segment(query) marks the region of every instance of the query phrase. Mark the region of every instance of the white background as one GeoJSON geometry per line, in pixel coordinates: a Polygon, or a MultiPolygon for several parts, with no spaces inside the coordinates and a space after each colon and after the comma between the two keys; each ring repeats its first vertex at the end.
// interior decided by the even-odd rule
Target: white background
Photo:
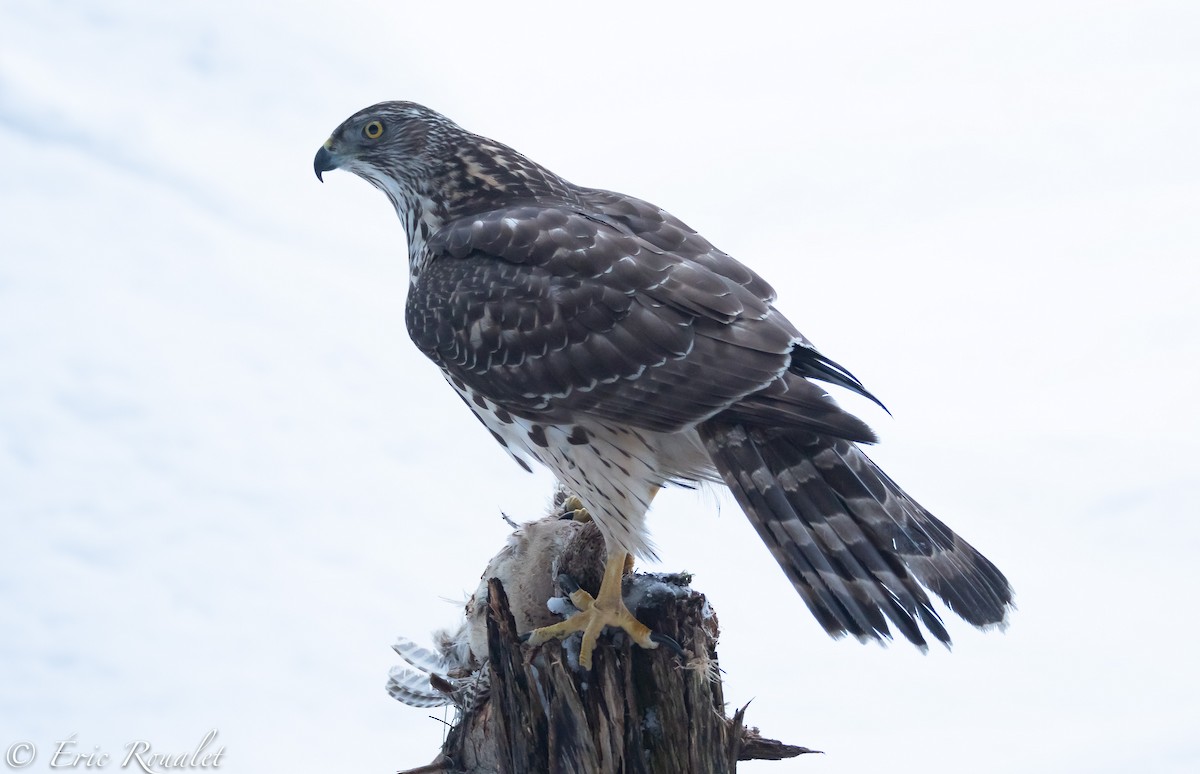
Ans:
{"type": "Polygon", "coordinates": [[[827,751],[795,762],[746,764],[749,772],[1194,772],[1200,768],[1195,555],[1200,542],[1197,348],[1200,222],[1200,12],[1189,2],[817,3],[664,8],[648,3],[427,5],[350,2],[271,6],[242,2],[96,3],[8,0],[0,9],[0,746],[33,740],[44,772],[55,741],[76,733],[76,752],[109,752],[115,771],[126,743],[144,737],[162,751],[188,751],[213,727],[226,749],[222,772],[389,772],[431,760],[444,725],[384,694],[392,639],[446,625],[507,532],[499,513],[530,519],[544,508],[551,479],[517,469],[406,339],[402,316],[407,273],[402,229],[384,196],[343,172],[313,179],[312,154],[347,115],[382,99],[418,100],[586,185],[619,189],[663,205],[767,277],[780,290],[780,307],[829,355],[854,371],[896,416],[847,399],[885,439],[872,454],[909,491],[989,555],[1014,581],[1019,608],[1007,633],[979,633],[953,619],[954,653],[828,641],[728,497],[673,491],[657,500],[651,521],[666,569],[690,569],[720,614],[727,697],[768,735],[827,751]]]}

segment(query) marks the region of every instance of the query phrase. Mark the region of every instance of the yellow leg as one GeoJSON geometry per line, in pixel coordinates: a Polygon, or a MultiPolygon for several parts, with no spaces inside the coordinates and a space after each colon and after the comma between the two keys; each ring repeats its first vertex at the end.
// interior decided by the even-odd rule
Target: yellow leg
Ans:
{"type": "Polygon", "coordinates": [[[557,624],[533,630],[525,637],[528,644],[537,645],[556,638],[563,638],[577,631],[583,631],[583,640],[580,651],[580,665],[585,669],[591,669],[593,652],[600,634],[606,625],[622,628],[642,648],[656,648],[658,644],[650,629],[635,618],[625,605],[622,598],[622,577],[625,570],[628,554],[624,551],[611,553],[606,561],[603,579],[597,597],[593,598],[588,592],[578,589],[569,596],[580,612],[557,624]]]}
{"type": "MultiPolygon", "coordinates": [[[[682,650],[672,638],[652,633],[650,629],[635,618],[625,605],[622,596],[622,575],[633,570],[633,556],[626,551],[614,551],[609,549],[605,564],[604,575],[596,598],[583,589],[577,589],[569,595],[573,604],[580,612],[559,623],[536,629],[525,635],[524,640],[535,646],[556,638],[564,638],[578,631],[584,632],[580,652],[580,665],[585,669],[591,669],[593,653],[600,634],[607,625],[622,628],[641,648],[654,649],[663,641],[682,656],[682,650]]],[[[591,517],[580,498],[570,494],[563,502],[563,512],[582,522],[590,521],[591,517]]],[[[651,500],[660,489],[656,486],[649,495],[651,500]]]]}

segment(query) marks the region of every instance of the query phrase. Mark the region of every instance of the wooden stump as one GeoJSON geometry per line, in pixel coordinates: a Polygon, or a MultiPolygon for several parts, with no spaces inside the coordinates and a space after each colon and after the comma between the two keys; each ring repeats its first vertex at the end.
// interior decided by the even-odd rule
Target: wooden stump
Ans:
{"type": "MultiPolygon", "coordinates": [[[[726,718],[716,651],[717,621],[704,596],[689,588],[690,578],[682,575],[636,574],[625,577],[625,600],[636,616],[657,632],[673,637],[686,651],[686,660],[664,646],[648,651],[634,645],[623,632],[605,632],[593,656],[593,669],[585,673],[578,668],[578,636],[532,648],[521,644],[504,587],[499,579],[488,580],[487,643],[490,692],[486,701],[462,710],[435,763],[407,772],[461,772],[472,774],[683,774],[733,774],[738,760],[789,758],[814,751],[766,739],[743,724],[745,707],[726,718]]],[[[561,568],[594,594],[599,580],[598,565],[603,553],[584,543],[564,552],[561,568]]]]}

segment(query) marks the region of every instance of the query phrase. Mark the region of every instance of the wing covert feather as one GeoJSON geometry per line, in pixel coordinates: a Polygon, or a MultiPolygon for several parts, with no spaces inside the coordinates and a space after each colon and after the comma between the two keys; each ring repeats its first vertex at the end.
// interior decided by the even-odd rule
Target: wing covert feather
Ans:
{"type": "Polygon", "coordinates": [[[407,311],[410,333],[418,346],[452,374],[508,410],[552,420],[590,413],[657,430],[677,430],[705,419],[775,380],[787,367],[795,337],[784,319],[753,293],[728,278],[582,213],[526,204],[454,222],[430,237],[428,261],[411,291],[407,311]]]}
{"type": "Polygon", "coordinates": [[[658,431],[675,431],[699,423],[766,389],[764,400],[752,400],[745,414],[866,440],[873,437],[862,423],[808,393],[821,390],[788,372],[794,347],[810,345],[771,304],[775,292],[755,274],[667,214],[639,200],[619,200],[593,190],[595,213],[529,202],[448,223],[428,239],[423,269],[410,290],[406,315],[410,334],[417,346],[452,375],[512,413],[546,421],[571,421],[584,414],[658,431]]]}

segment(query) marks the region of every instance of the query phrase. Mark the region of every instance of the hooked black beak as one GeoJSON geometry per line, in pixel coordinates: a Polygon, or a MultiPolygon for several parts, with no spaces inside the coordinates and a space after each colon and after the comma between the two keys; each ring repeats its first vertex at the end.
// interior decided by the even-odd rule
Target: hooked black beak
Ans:
{"type": "Polygon", "coordinates": [[[314,159],[314,168],[316,175],[321,182],[323,182],[322,173],[328,171],[338,168],[339,162],[334,155],[328,148],[328,143],[319,149],[314,159]]]}

